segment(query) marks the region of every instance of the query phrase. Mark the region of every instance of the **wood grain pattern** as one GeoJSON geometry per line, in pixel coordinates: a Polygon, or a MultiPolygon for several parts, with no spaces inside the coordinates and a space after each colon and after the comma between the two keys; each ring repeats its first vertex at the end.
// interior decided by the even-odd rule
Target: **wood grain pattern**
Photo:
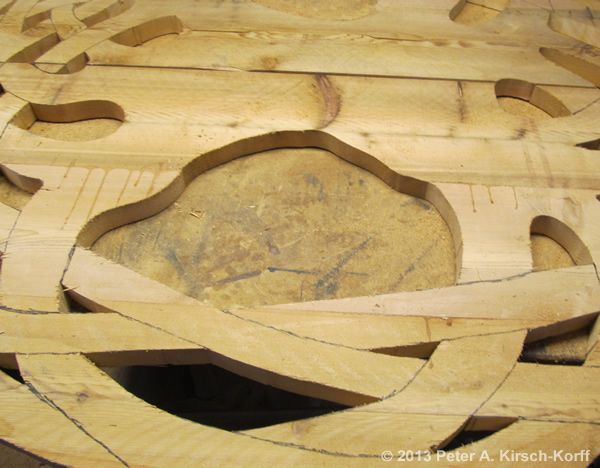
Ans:
{"type": "MultiPolygon", "coordinates": [[[[326,2],[146,0],[0,0],[0,169],[3,175],[0,209],[0,400],[0,440],[48,462],[71,466],[355,466],[377,465],[389,454],[407,465],[541,466],[531,454],[570,454],[556,466],[588,466],[600,452],[600,417],[598,413],[600,281],[595,263],[600,253],[600,130],[599,10],[594,2],[528,0],[434,1],[362,0],[326,2]],[[329,414],[239,431],[228,431],[180,419],[135,396],[108,376],[111,367],[212,364],[266,385],[349,407],[329,414]],[[252,236],[232,236],[217,267],[209,267],[187,243],[183,253],[211,288],[246,280],[262,292],[251,300],[206,294],[174,252],[185,287],[170,279],[176,273],[139,266],[156,251],[161,222],[183,205],[187,221],[203,219],[207,229],[227,228],[225,206],[252,236]],[[296,149],[297,164],[317,167],[311,151],[327,152],[339,169],[328,181],[331,192],[307,169],[297,200],[265,224],[264,199],[241,208],[241,199],[225,198],[261,181],[237,180],[233,167],[251,179],[251,167],[239,158],[279,150],[265,167],[279,180],[291,172],[281,151],[296,149]],[[403,249],[376,251],[349,210],[362,201],[361,211],[387,216],[388,221],[365,221],[373,231],[415,230],[416,215],[431,218],[420,225],[446,238],[423,251],[404,244],[403,249]],[[325,251],[335,237],[342,239],[345,254],[302,270],[291,247],[279,264],[256,260],[249,271],[238,268],[234,253],[247,256],[253,241],[273,257],[302,238],[309,239],[313,249],[325,251]],[[276,295],[264,287],[274,270],[315,275],[314,295],[276,295]],[[318,203],[320,218],[337,224],[328,236],[291,235],[292,212],[318,203]],[[403,198],[382,195],[380,204],[345,195],[359,180],[341,173],[359,168],[381,181],[403,198]],[[208,194],[201,209],[181,195],[218,166],[231,168],[230,181],[208,194]],[[157,233],[152,247],[130,235],[127,248],[101,237],[110,231],[148,218],[157,233]],[[409,284],[401,282],[427,258],[426,272],[444,250],[444,275],[409,284]],[[370,278],[404,254],[406,258],[383,289],[370,293],[370,278]],[[348,270],[358,252],[371,260],[369,272],[348,270]],[[331,194],[340,199],[338,217],[328,215],[322,199],[331,194]],[[394,205],[413,206],[412,222],[403,222],[394,205]],[[336,296],[340,271],[357,276],[336,296]],[[548,244],[556,259],[544,262],[542,244],[548,244]]],[[[202,247],[210,259],[225,236],[205,236],[202,247]]],[[[186,243],[197,231],[174,228],[167,235],[186,243]]]]}

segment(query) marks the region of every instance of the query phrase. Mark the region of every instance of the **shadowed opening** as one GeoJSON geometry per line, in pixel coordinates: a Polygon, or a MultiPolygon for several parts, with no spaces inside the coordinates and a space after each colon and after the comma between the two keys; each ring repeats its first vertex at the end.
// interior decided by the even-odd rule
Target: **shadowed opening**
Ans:
{"type": "Polygon", "coordinates": [[[247,430],[326,414],[347,409],[347,406],[290,392],[259,383],[210,364],[200,365],[166,366],[164,367],[140,366],[104,369],[127,390],[139,398],[171,414],[202,424],[230,431],[247,430]]]}
{"type": "Polygon", "coordinates": [[[570,365],[579,366],[585,362],[589,349],[590,335],[597,319],[597,314],[590,314],[554,324],[534,330],[529,333],[519,358],[519,362],[560,365],[570,365]]]}
{"type": "Polygon", "coordinates": [[[577,144],[576,146],[590,150],[592,150],[596,151],[600,150],[600,139],[597,139],[577,144]]]}
{"type": "Polygon", "coordinates": [[[461,431],[457,434],[445,445],[439,448],[447,452],[455,450],[461,450],[468,449],[470,445],[486,439],[492,436],[502,430],[507,428],[518,420],[517,418],[507,417],[483,417],[473,416],[461,431]]]}

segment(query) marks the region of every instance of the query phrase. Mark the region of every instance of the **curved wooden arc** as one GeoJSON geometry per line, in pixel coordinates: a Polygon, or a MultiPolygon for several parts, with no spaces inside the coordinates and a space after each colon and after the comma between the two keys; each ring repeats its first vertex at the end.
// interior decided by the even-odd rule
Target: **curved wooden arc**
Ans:
{"type": "Polygon", "coordinates": [[[528,102],[532,105],[544,111],[552,117],[567,117],[573,115],[563,103],[549,92],[542,88],[532,83],[514,79],[504,79],[497,82],[495,86],[495,90],[497,98],[504,97],[510,97],[519,99],[528,102]]]}
{"type": "Polygon", "coordinates": [[[588,247],[582,241],[575,231],[564,223],[552,217],[546,216],[538,216],[531,222],[531,233],[541,234],[551,238],[563,247],[569,254],[576,265],[593,264],[593,260],[588,247]]]}
{"type": "Polygon", "coordinates": [[[506,9],[510,5],[510,0],[459,0],[456,4],[450,11],[449,16],[452,21],[458,24],[469,26],[475,26],[486,23],[492,20],[506,9]]]}
{"type": "Polygon", "coordinates": [[[118,44],[131,47],[136,47],[155,38],[168,34],[175,34],[181,32],[183,27],[180,19],[175,16],[166,16],[151,20],[147,22],[128,29],[117,34],[109,39],[118,44]]]}

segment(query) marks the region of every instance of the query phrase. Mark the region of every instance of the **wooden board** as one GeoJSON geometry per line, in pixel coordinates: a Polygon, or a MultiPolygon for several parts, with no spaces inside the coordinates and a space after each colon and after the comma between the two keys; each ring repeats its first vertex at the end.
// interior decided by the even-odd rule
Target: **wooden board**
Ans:
{"type": "Polygon", "coordinates": [[[0,279],[0,440],[10,446],[47,462],[71,466],[326,466],[370,466],[396,459],[407,465],[537,466],[549,460],[560,466],[588,466],[600,452],[600,417],[598,413],[600,280],[596,266],[600,250],[600,60],[600,5],[597,1],[553,0],[403,1],[159,0],[0,0],[0,196],[1,264],[0,279]],[[210,364],[265,385],[345,406],[329,414],[234,431],[186,421],[148,403],[109,377],[112,367],[210,364]]]}

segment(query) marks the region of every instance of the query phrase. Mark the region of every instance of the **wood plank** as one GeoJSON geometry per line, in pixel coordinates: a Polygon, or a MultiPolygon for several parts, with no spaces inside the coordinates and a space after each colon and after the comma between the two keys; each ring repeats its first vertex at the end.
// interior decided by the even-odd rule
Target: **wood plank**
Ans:
{"type": "Polygon", "coordinates": [[[405,387],[400,388],[382,401],[337,414],[249,431],[253,436],[282,443],[309,447],[316,450],[357,454],[380,453],[393,446],[397,446],[414,453],[441,449],[466,423],[468,418],[497,388],[511,370],[520,353],[524,337],[524,331],[506,334],[491,335],[444,342],[437,348],[426,366],[405,387]],[[348,441],[348,434],[361,434],[360,440],[348,441]],[[489,365],[501,355],[503,366],[489,365]],[[471,359],[478,354],[479,360],[471,359]],[[360,431],[361,426],[367,431],[360,431]]]}
{"type": "MultiPolygon", "coordinates": [[[[59,450],[66,450],[65,436],[74,429],[81,438],[86,438],[104,452],[104,458],[122,466],[161,466],[173,464],[180,466],[190,466],[206,463],[225,464],[237,459],[239,454],[230,447],[237,447],[252,459],[265,456],[275,463],[293,462],[298,461],[319,464],[335,462],[335,455],[322,454],[289,447],[285,447],[185,421],[171,416],[132,396],[83,357],[75,355],[61,356],[38,355],[20,359],[19,365],[30,387],[56,409],[68,426],[64,429],[65,424],[54,428],[59,450]],[[143,452],[136,449],[140,445],[144,447],[143,452]]],[[[99,457],[92,451],[83,449],[82,460],[78,461],[81,465],[95,465],[99,457]]],[[[364,464],[363,460],[344,457],[344,463],[355,464],[364,464]]],[[[27,431],[18,431],[16,437],[26,435],[27,431]]]]}

